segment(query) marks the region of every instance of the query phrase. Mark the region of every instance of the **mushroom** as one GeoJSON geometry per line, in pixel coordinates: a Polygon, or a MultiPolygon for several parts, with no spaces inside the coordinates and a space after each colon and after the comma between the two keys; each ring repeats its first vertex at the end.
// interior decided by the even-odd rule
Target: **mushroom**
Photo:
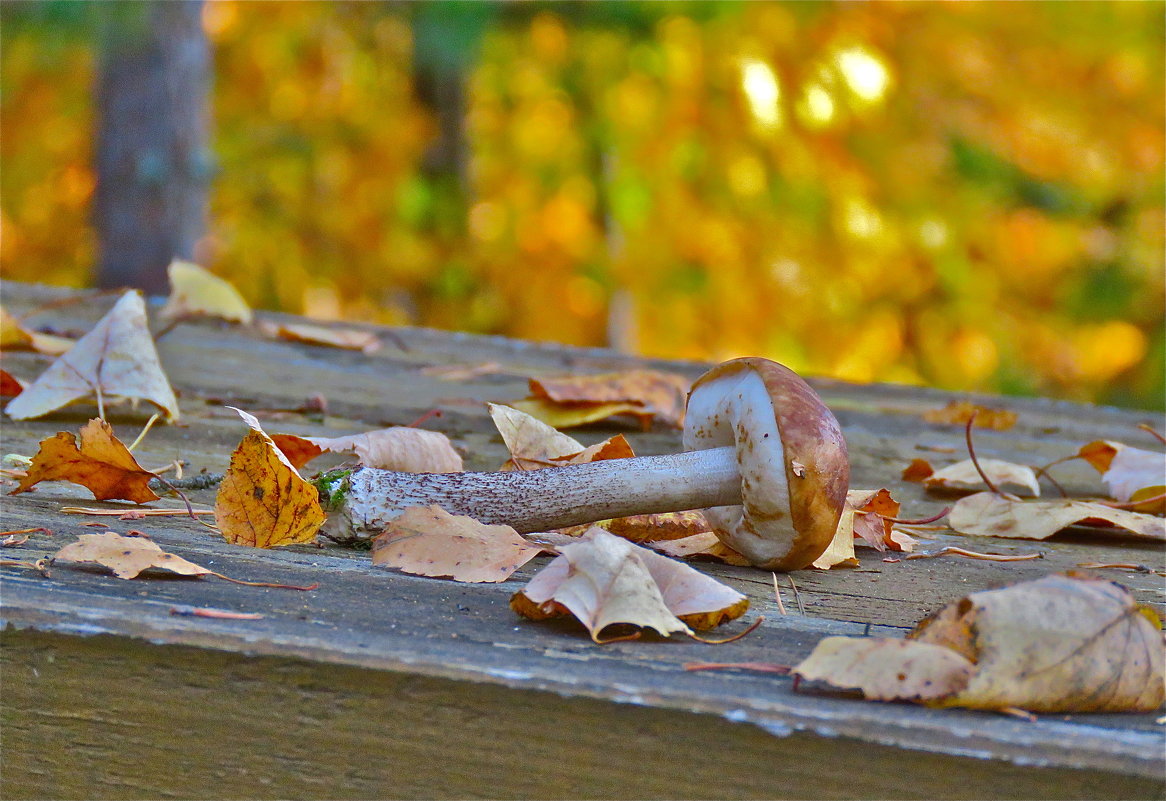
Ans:
{"type": "Polygon", "coordinates": [[[805,381],[783,365],[761,358],[740,358],[717,366],[696,381],[690,393],[683,436],[686,452],[513,472],[420,474],[365,468],[325,473],[316,483],[329,516],[320,533],[339,542],[378,535],[389,521],[410,506],[438,504],[451,513],[468,515],[488,524],[508,524],[520,532],[539,531],[629,515],[703,508],[718,537],[761,568],[788,570],[806,567],[826,549],[836,529],[848,488],[849,470],[846,445],[835,417],[805,381]]]}

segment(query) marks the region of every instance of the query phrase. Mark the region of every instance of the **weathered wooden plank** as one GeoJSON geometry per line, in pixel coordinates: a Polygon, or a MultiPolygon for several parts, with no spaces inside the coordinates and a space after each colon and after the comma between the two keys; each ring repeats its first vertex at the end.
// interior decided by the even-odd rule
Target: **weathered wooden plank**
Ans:
{"type": "MultiPolygon", "coordinates": [[[[212,579],[121,582],[97,570],[61,566],[51,577],[5,569],[0,604],[10,665],[31,671],[44,648],[69,652],[95,670],[102,653],[131,649],[125,660],[158,660],[131,643],[148,641],[219,664],[248,665],[233,654],[264,655],[255,665],[295,663],[325,699],[331,681],[441,685],[441,693],[463,693],[461,704],[472,720],[493,720],[506,704],[543,709],[569,742],[578,703],[588,708],[594,733],[636,731],[619,722],[632,709],[685,733],[667,748],[680,748],[703,731],[737,744],[708,757],[731,783],[707,788],[645,769],[644,783],[613,784],[615,775],[631,781],[626,761],[609,768],[598,746],[555,752],[541,739],[538,754],[580,764],[578,793],[515,773],[512,784],[488,786],[472,754],[460,752],[450,761],[466,771],[464,783],[382,784],[382,772],[341,758],[356,795],[546,795],[608,796],[629,795],[758,796],[932,796],[1008,795],[964,778],[944,792],[926,776],[976,774],[977,758],[993,760],[984,780],[1018,788],[1016,796],[1077,797],[1161,793],[1163,734],[1152,715],[1066,716],[1030,724],[1001,717],[793,694],[787,679],[758,674],[685,672],[688,660],[796,662],[829,633],[896,632],[965,593],[1093,561],[1161,564],[1162,549],[1142,543],[1077,535],[1042,544],[938,534],[926,547],[958,544],[978,550],[1045,553],[1041,561],[998,564],[951,558],[885,563],[871,551],[860,570],[795,573],[806,616],[778,614],[768,572],[710,564],[701,568],[750,595],[754,610],[768,618],[756,634],[720,649],[685,641],[647,641],[596,647],[576,625],[520,623],[507,608],[507,599],[544,561],[538,561],[501,586],[459,585],[373,569],[365,552],[301,547],[265,552],[228,546],[191,520],[154,519],[112,526],[147,530],[162,546],[240,579],[322,584],[315,593],[241,587],[212,579]],[[754,783],[727,768],[736,747],[784,765],[792,752],[811,751],[846,768],[847,779],[821,784],[754,783]],[[170,615],[177,604],[262,612],[260,621],[211,621],[170,615]],[[903,749],[895,770],[882,771],[848,758],[884,747],[903,749]],[[117,640],[37,640],[36,632],[119,635],[117,640]],[[1096,772],[1136,779],[1091,783],[1096,772]],[[1009,764],[1045,767],[1020,771],[1009,764]]],[[[494,469],[506,456],[481,404],[525,395],[525,375],[602,371],[646,364],[697,376],[703,364],[636,360],[606,351],[554,347],[422,330],[397,329],[404,351],[390,344],[372,357],[271,341],[237,329],[201,324],[181,326],[161,341],[163,363],[180,393],[184,422],[152,431],[137,451],[147,466],[182,457],[192,470],[222,471],[244,427],[222,403],[289,410],[315,391],[328,395],[329,415],[322,419],[283,412],[263,416],[269,431],[332,435],[411,420],[434,406],[444,413],[431,427],[446,431],[465,452],[470,469],[494,469]],[[426,365],[498,361],[508,372],[461,382],[442,381],[419,372],[426,365]]],[[[890,486],[910,517],[936,512],[947,502],[897,478],[914,455],[953,460],[963,456],[963,429],[923,422],[919,414],[954,397],[932,389],[815,382],[842,422],[853,456],[855,486],[890,486]]],[[[1006,433],[976,432],[980,454],[1045,464],[1098,437],[1151,445],[1136,422],[1162,423],[1154,415],[1030,399],[992,398],[990,403],[1020,412],[1018,427],[1006,433]]],[[[58,674],[39,689],[52,698],[52,715],[38,719],[26,702],[2,705],[26,728],[5,729],[5,796],[35,795],[36,738],[53,714],[95,718],[93,709],[76,710],[75,679],[58,674]],[[9,753],[26,754],[29,773],[11,773],[9,753]]],[[[84,489],[54,483],[3,501],[3,527],[49,526],[56,534],[4,552],[7,558],[37,559],[87,530],[83,519],[59,514],[63,502],[93,504],[84,489]]],[[[260,720],[262,709],[287,704],[287,691],[258,668],[246,682],[269,706],[237,706],[257,739],[290,728],[285,718],[260,720]]],[[[3,422],[3,451],[31,454],[40,439],[86,419],[83,411],[27,423],[3,422]]],[[[622,429],[642,454],[678,450],[679,433],[660,427],[649,432],[596,426],[579,435],[590,442],[622,429]]],[[[388,749],[396,759],[432,761],[450,745],[418,722],[415,737],[388,749]]],[[[108,774],[147,794],[167,794],[170,787],[115,760],[108,774]]],[[[6,283],[4,305],[20,311],[62,293],[6,283]]],[[[95,304],[46,313],[58,326],[82,330],[108,306],[95,304]]],[[[1114,575],[1161,610],[1163,582],[1151,574],[1114,575]]],[[[1058,474],[1073,492],[1101,488],[1090,468],[1071,464],[1058,474]]],[[[29,378],[44,366],[42,356],[4,354],[5,368],[29,378]]],[[[294,785],[226,784],[242,795],[295,795],[294,785]]],[[[176,681],[175,704],[203,706],[214,693],[191,691],[187,677],[176,681]]],[[[334,776],[337,760],[325,752],[306,764],[319,775],[334,776]]],[[[121,730],[130,717],[107,714],[88,732],[121,730]]],[[[118,420],[117,433],[131,439],[143,417],[118,420]]],[[[239,704],[235,685],[225,679],[219,693],[239,704]]],[[[195,503],[212,504],[214,490],[191,493],[195,503]]],[[[397,715],[424,717],[421,706],[397,715]]],[[[349,730],[349,755],[360,739],[349,730]]],[[[383,726],[374,742],[391,742],[383,726]]],[[[166,747],[146,750],[161,759],[166,747]]]]}

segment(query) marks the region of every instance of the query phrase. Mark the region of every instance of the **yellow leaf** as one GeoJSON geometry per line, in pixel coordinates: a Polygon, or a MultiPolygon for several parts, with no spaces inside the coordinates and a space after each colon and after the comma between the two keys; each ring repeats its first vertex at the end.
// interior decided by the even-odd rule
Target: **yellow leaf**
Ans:
{"type": "Polygon", "coordinates": [[[940,409],[926,411],[922,418],[928,422],[964,425],[975,414],[975,426],[1001,431],[1011,429],[1018,419],[1017,413],[1011,411],[984,407],[969,401],[952,401],[940,409]]]}
{"type": "Polygon", "coordinates": [[[80,431],[80,447],[72,433],[62,432],[41,441],[39,449],[20,484],[10,495],[24,492],[43,480],[68,481],[91,489],[96,500],[123,499],[138,503],[145,503],[159,498],[148,486],[149,481],[157,476],[139,465],[124,444],[117,439],[108,423],[100,419],[92,419],[80,431]]]}
{"type": "Polygon", "coordinates": [[[570,428],[596,422],[620,415],[629,415],[635,417],[646,428],[650,426],[653,415],[644,411],[643,407],[638,404],[624,401],[589,404],[559,404],[542,399],[524,399],[513,402],[511,406],[530,415],[555,428],[570,428]]]}
{"type": "Polygon", "coordinates": [[[235,409],[252,430],[246,435],[232,455],[229,468],[217,495],[215,507],[216,522],[225,540],[230,543],[265,548],[311,541],[326,518],[318,502],[318,492],[314,486],[302,478],[287,458],[264,431],[255,417],[241,410],[235,409]]]}
{"type": "Polygon", "coordinates": [[[265,321],[260,326],[261,330],[270,337],[308,344],[371,353],[379,349],[382,345],[379,339],[373,332],[344,328],[335,328],[305,323],[273,323],[265,321]]]}
{"type": "Polygon", "coordinates": [[[242,296],[232,284],[196,264],[180,260],[173,260],[168,269],[171,292],[160,314],[160,319],[167,324],[178,320],[201,316],[220,318],[228,321],[249,324],[252,320],[252,311],[242,296]]]}

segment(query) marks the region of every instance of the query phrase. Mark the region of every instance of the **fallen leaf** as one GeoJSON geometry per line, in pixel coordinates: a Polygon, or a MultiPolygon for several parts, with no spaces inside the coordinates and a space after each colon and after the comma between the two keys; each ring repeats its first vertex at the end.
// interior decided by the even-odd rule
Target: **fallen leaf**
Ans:
{"type": "Polygon", "coordinates": [[[419,369],[420,374],[446,381],[463,381],[482,376],[512,372],[497,362],[493,361],[478,365],[432,365],[419,369]]]}
{"type": "Polygon", "coordinates": [[[494,583],[504,581],[519,568],[544,550],[541,546],[530,543],[509,526],[484,524],[471,517],[451,515],[439,506],[411,507],[390,522],[383,533],[377,536],[372,543],[372,564],[397,568],[405,572],[425,576],[448,577],[461,582],[494,583]]]}
{"type": "Polygon", "coordinates": [[[984,407],[966,400],[948,402],[942,409],[924,411],[923,418],[928,422],[964,425],[975,414],[975,427],[985,428],[1002,431],[1012,428],[1017,420],[1017,413],[1010,411],[984,407]]]}
{"type": "Polygon", "coordinates": [[[571,427],[621,414],[635,415],[646,427],[655,419],[677,427],[682,426],[687,395],[691,382],[682,375],[657,371],[639,369],[595,375],[529,379],[531,398],[512,404],[557,428],[571,427]]]}
{"type": "MultiPolygon", "coordinates": [[[[994,485],[1000,489],[1008,487],[1026,491],[1025,494],[1035,497],[1040,495],[1040,489],[1035,473],[1030,467],[1002,460],[977,458],[977,462],[994,485]]],[[[931,490],[980,490],[988,489],[971,458],[948,466],[934,472],[923,480],[924,487],[931,490]]]]}
{"type": "Polygon", "coordinates": [[[581,452],[586,448],[581,443],[528,413],[503,404],[487,403],[488,411],[511,456],[501,469],[506,470],[523,469],[537,469],[548,466],[553,459],[571,456],[581,452]]]}
{"type": "MultiPolygon", "coordinates": [[[[1156,497],[1166,493],[1166,454],[1132,447],[1114,441],[1095,441],[1082,447],[1078,455],[1097,469],[1111,496],[1118,501],[1127,502],[1156,497]]],[[[1135,511],[1166,513],[1166,499],[1159,499],[1142,506],[1134,506],[1135,511]]]]}
{"type": "Polygon", "coordinates": [[[0,369],[0,397],[14,397],[20,394],[23,390],[25,384],[4,370],[0,369]]]}
{"type": "Polygon", "coordinates": [[[644,543],[645,546],[671,557],[681,559],[710,559],[737,566],[747,566],[751,564],[743,555],[723,543],[715,533],[710,531],[691,535],[682,538],[650,541],[644,543]]]}
{"type": "Polygon", "coordinates": [[[560,554],[512,598],[511,605],[518,613],[537,617],[558,614],[560,607],[567,610],[587,627],[595,641],[608,625],[623,623],[653,629],[665,636],[675,632],[693,633],[682,617],[699,627],[709,627],[742,615],[749,603],[744,596],[683,564],[640,547],[595,527],[577,543],[563,546],[560,554]]]}
{"type": "Polygon", "coordinates": [[[210,575],[214,572],[173,554],[165,552],[153,541],[142,537],[126,537],[113,532],[107,532],[100,534],[81,534],[78,541],[61,548],[51,560],[79,563],[96,563],[111,569],[118,578],[133,579],[147,569],[158,568],[182,575],[195,576],[210,575]]]}
{"type": "Polygon", "coordinates": [[[695,510],[646,514],[617,518],[601,522],[600,526],[615,535],[633,542],[642,543],[649,541],[655,542],[680,539],[703,533],[712,533],[712,529],[702,512],[695,510]]]}
{"type": "Polygon", "coordinates": [[[1166,523],[1159,517],[1110,507],[1099,503],[1068,499],[1023,501],[985,492],[961,498],[953,507],[948,517],[948,524],[956,531],[969,535],[1042,540],[1069,526],[1080,525],[1098,526],[1107,523],[1118,528],[1112,530],[1123,535],[1158,541],[1166,540],[1166,523]]]}
{"type": "Polygon", "coordinates": [[[264,431],[255,417],[239,409],[235,409],[251,429],[232,454],[229,468],[217,494],[215,506],[216,522],[224,539],[230,543],[264,548],[312,541],[325,518],[319,503],[317,489],[301,477],[284,454],[264,431]]]}
{"type": "Polygon", "coordinates": [[[25,492],[41,481],[66,481],[89,488],[96,500],[124,499],[137,503],[145,503],[160,498],[147,485],[156,475],[140,466],[123,443],[117,439],[108,423],[100,419],[91,419],[80,431],[80,447],[72,433],[60,432],[43,440],[25,476],[10,494],[25,492]]]}
{"type": "Polygon", "coordinates": [[[159,314],[160,320],[167,325],[179,320],[197,317],[212,317],[238,323],[249,324],[253,317],[252,310],[235,287],[230,283],[198,265],[190,262],[176,259],[167,267],[171,291],[166,303],[159,314]]]}
{"type": "Polygon", "coordinates": [[[849,490],[847,494],[842,514],[830,545],[811,565],[817,569],[829,569],[836,567],[856,567],[860,565],[854,549],[856,539],[882,552],[889,547],[894,550],[902,550],[904,542],[892,534],[892,522],[887,518],[896,518],[901,506],[891,495],[889,490],[882,488],[877,490],[849,490]]]}
{"type": "Polygon", "coordinates": [[[984,709],[1016,707],[1035,712],[1090,712],[1153,711],[1164,701],[1164,651],[1159,618],[1151,608],[1139,605],[1130,592],[1118,583],[1072,571],[974,594],[948,607],[949,612],[922,621],[909,636],[917,642],[952,643],[960,653],[972,653],[978,666],[966,689],[941,704],[984,709]]]}
{"type": "Polygon", "coordinates": [[[17,318],[10,314],[0,305],[0,350],[32,350],[43,354],[57,356],[67,351],[75,344],[74,340],[66,338],[38,332],[26,328],[17,318]]]}
{"type": "Polygon", "coordinates": [[[444,434],[423,429],[398,426],[343,437],[329,438],[279,434],[272,435],[272,439],[296,469],[325,452],[341,453],[354,452],[361,465],[382,469],[418,473],[440,473],[463,472],[462,459],[444,434]]]}
{"type": "Polygon", "coordinates": [[[269,336],[295,342],[371,353],[381,348],[381,342],[377,336],[371,332],[356,329],[338,328],[302,323],[275,323],[263,320],[260,324],[260,329],[269,336]]]}
{"type": "Polygon", "coordinates": [[[839,688],[861,690],[866,698],[872,700],[907,700],[930,701],[952,695],[966,687],[976,666],[959,654],[943,646],[920,642],[879,638],[831,636],[821,639],[810,656],[793,668],[793,673],[808,681],[822,681],[839,688]]]}
{"type": "Polygon", "coordinates": [[[14,419],[35,418],[67,405],[84,401],[96,401],[100,407],[113,403],[128,401],[135,405],[140,399],[154,404],[171,420],[177,419],[179,414],[177,401],[162,368],[147,325],[145,306],[140,292],[133,290],[125,293],[105,316],[67,352],[54,361],[23,393],[8,403],[4,411],[14,419]]]}
{"type": "Polygon", "coordinates": [[[902,480],[915,483],[920,483],[929,476],[933,474],[934,470],[927,459],[919,458],[914,458],[910,464],[904,469],[901,475],[902,480]]]}
{"type": "Polygon", "coordinates": [[[868,698],[880,700],[919,700],[935,706],[954,706],[992,710],[1020,709],[1044,713],[1153,711],[1163,703],[1165,655],[1158,616],[1117,583],[1070,572],[969,595],[919,623],[906,640],[840,637],[826,638],[793,672],[807,679],[824,681],[835,686],[861,689],[868,698]]]}

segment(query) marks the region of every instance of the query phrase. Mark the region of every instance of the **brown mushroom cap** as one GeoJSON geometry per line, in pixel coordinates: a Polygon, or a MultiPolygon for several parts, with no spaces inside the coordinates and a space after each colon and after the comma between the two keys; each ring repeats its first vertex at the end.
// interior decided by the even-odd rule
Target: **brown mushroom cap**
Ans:
{"type": "Polygon", "coordinates": [[[719,365],[696,381],[690,393],[684,433],[684,446],[688,450],[735,446],[742,479],[742,506],[715,507],[704,512],[720,538],[759,567],[786,571],[806,567],[825,551],[835,534],[849,484],[849,467],[846,444],[836,418],[804,380],[788,368],[767,359],[752,357],[733,360],[719,365]]]}

